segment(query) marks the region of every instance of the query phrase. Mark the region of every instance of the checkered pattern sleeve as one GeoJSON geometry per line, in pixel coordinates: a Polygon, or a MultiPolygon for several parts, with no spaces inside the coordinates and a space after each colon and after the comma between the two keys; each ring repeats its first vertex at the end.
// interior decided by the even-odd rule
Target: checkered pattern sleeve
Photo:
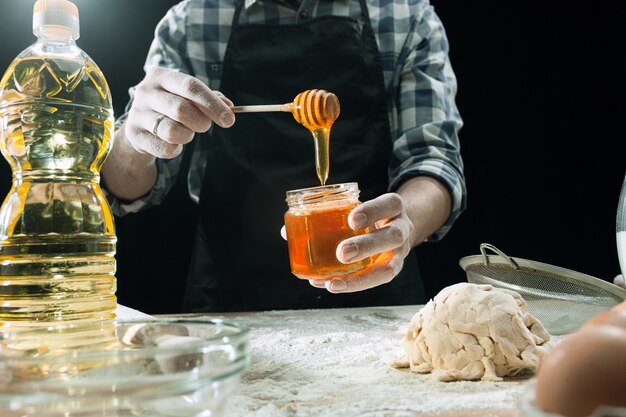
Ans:
{"type": "Polygon", "coordinates": [[[458,133],[462,125],[462,120],[455,104],[456,78],[451,66],[448,54],[448,44],[444,28],[431,6],[427,6],[419,17],[412,21],[410,33],[400,54],[398,68],[394,76],[393,107],[397,108],[393,117],[397,118],[393,135],[395,139],[390,167],[390,190],[396,189],[404,179],[420,175],[432,176],[442,182],[448,189],[452,197],[452,212],[444,226],[427,240],[438,241],[443,237],[466,206],[466,189],[458,133]]]}
{"type": "MultiPolygon", "coordinates": [[[[157,67],[169,68],[186,73],[191,72],[186,51],[186,20],[188,15],[186,11],[187,3],[181,3],[172,8],[157,25],[154,39],[149,50],[144,69],[146,73],[150,68],[157,67]]],[[[157,180],[151,191],[146,195],[134,201],[121,201],[105,191],[106,196],[114,214],[120,216],[142,210],[151,206],[160,204],[176,181],[182,159],[182,154],[172,159],[156,159],[157,169],[157,180]]],[[[115,126],[116,130],[122,128],[133,102],[135,87],[129,90],[130,100],[126,107],[126,113],[116,120],[115,126]]]]}

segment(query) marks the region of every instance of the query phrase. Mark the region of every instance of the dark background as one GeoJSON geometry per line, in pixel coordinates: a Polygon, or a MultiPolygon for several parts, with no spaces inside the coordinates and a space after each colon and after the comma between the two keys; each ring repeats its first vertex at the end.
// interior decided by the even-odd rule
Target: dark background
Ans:
{"type": "MultiPolygon", "coordinates": [[[[479,243],[490,242],[512,256],[554,264],[609,280],[619,272],[615,241],[615,222],[617,203],[626,167],[626,154],[623,136],[626,38],[626,4],[618,1],[492,1],[475,2],[431,0],[448,31],[451,58],[459,83],[457,102],[466,124],[460,134],[469,194],[468,208],[442,243],[421,245],[418,252],[430,297],[446,285],[466,279],[457,261],[462,257],[479,253],[479,243]]],[[[118,295],[120,303],[152,313],[178,311],[192,244],[190,236],[195,228],[194,207],[189,203],[181,183],[163,206],[116,220],[118,239],[118,295]]],[[[116,116],[121,115],[128,98],[127,89],[143,78],[142,66],[157,22],[177,0],[74,0],[81,12],[81,47],[94,58],[106,76],[112,90],[116,116]]],[[[4,71],[13,58],[36,39],[31,33],[31,1],[0,0],[0,71],[4,71]]],[[[6,195],[10,186],[10,171],[5,161],[0,164],[0,195],[6,195]]]]}

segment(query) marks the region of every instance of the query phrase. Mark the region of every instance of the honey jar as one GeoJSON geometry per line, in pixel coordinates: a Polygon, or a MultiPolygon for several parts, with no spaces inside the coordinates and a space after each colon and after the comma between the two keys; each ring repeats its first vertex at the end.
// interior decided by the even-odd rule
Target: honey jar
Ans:
{"type": "Polygon", "coordinates": [[[285,215],[285,223],[291,269],[294,274],[304,279],[326,280],[352,273],[368,267],[372,262],[372,257],[352,263],[344,264],[337,259],[336,250],[340,242],[351,237],[367,233],[368,229],[352,230],[348,224],[348,216],[351,210],[361,203],[358,199],[360,191],[357,183],[344,183],[287,191],[286,198],[289,208],[285,215]]]}

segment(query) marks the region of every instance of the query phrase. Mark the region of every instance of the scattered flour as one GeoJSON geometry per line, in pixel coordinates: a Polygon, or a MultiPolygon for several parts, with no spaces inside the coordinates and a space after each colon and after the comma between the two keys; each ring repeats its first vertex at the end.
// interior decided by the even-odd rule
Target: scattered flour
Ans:
{"type": "Polygon", "coordinates": [[[393,307],[361,309],[282,311],[230,316],[224,318],[248,325],[251,329],[251,363],[231,401],[227,416],[232,417],[322,417],[395,417],[414,416],[418,413],[444,414],[448,411],[472,409],[477,410],[509,410],[515,416],[517,404],[523,393],[527,380],[523,378],[508,378],[501,382],[481,381],[437,382],[428,376],[392,368],[389,363],[402,352],[402,338],[413,315],[419,310],[418,306],[393,307]]]}

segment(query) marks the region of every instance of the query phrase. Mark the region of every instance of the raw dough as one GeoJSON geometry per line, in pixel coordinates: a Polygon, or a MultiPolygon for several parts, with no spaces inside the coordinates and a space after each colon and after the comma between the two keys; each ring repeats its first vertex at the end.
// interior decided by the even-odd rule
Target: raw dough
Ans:
{"type": "Polygon", "coordinates": [[[436,379],[441,381],[462,380],[481,380],[500,381],[501,377],[515,375],[523,370],[536,370],[543,354],[547,349],[546,343],[551,337],[539,321],[525,310],[526,302],[518,293],[485,285],[460,283],[445,288],[413,316],[408,331],[403,340],[405,355],[391,365],[397,367],[410,367],[411,371],[419,373],[431,372],[436,379]]]}

